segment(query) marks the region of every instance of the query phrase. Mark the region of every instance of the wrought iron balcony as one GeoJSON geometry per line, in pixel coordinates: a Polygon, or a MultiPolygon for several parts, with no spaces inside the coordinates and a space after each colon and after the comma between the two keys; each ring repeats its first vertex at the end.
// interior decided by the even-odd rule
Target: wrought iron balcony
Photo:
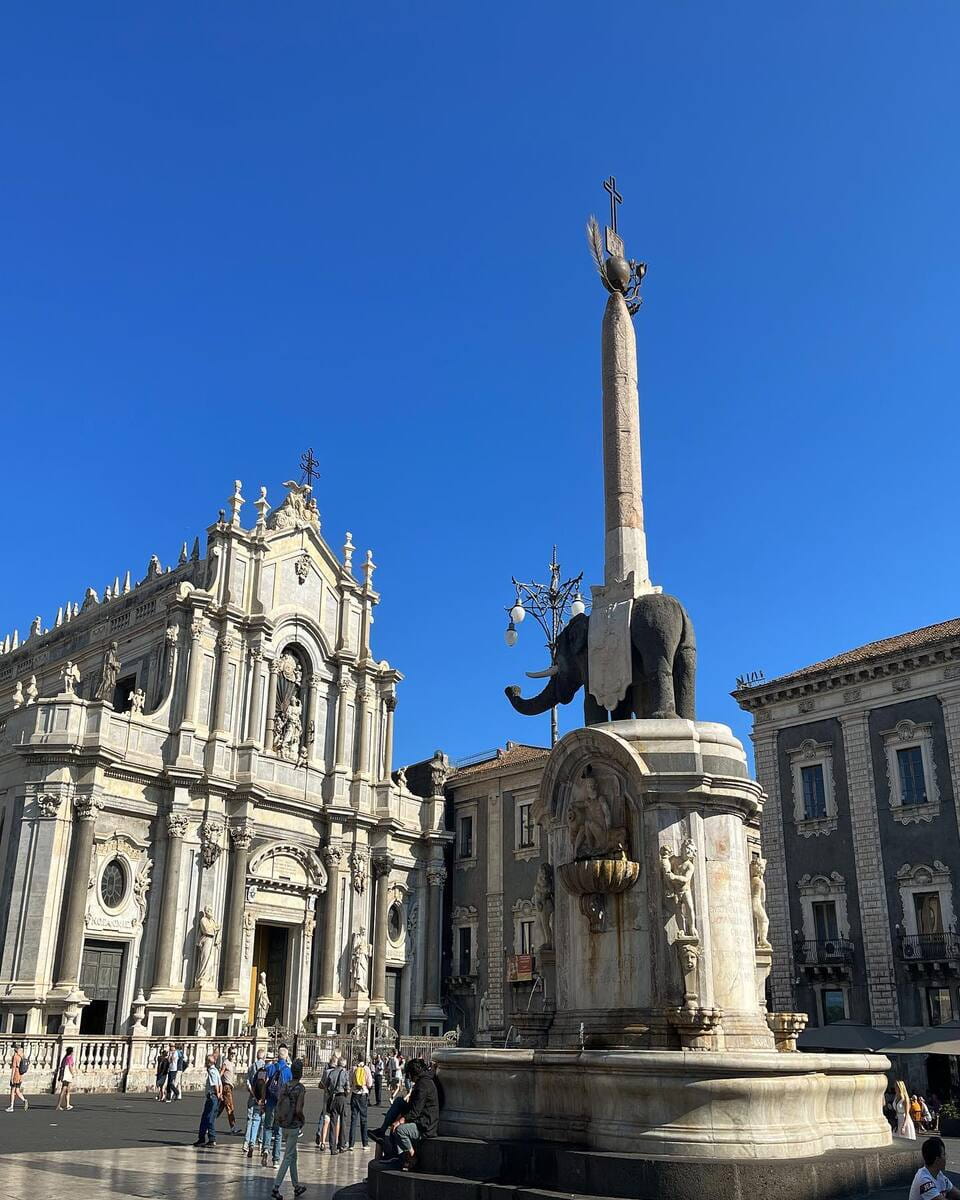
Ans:
{"type": "Polygon", "coordinates": [[[960,936],[951,932],[927,933],[917,935],[901,936],[898,941],[900,958],[907,963],[951,962],[960,960],[960,936]]]}
{"type": "Polygon", "coordinates": [[[832,939],[810,941],[798,940],[794,942],[794,956],[797,964],[807,966],[833,966],[852,963],[854,956],[854,943],[847,939],[836,938],[832,939]]]}

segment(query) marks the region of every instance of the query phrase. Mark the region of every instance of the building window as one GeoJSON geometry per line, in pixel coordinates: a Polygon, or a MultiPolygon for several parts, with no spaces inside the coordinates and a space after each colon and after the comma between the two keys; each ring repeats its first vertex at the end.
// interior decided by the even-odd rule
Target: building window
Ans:
{"type": "Polygon", "coordinates": [[[113,707],[116,712],[128,712],[131,707],[131,695],[137,688],[137,674],[132,674],[121,679],[116,683],[113,698],[113,707]]]}
{"type": "Polygon", "coordinates": [[[59,1034],[62,1019],[59,1014],[49,1014],[46,1019],[46,1030],[47,1034],[59,1034]]]}
{"type": "Polygon", "coordinates": [[[399,942],[403,931],[403,919],[401,907],[399,903],[393,903],[388,912],[388,931],[391,941],[395,942],[399,942]]]}
{"type": "Polygon", "coordinates": [[[156,1015],[152,1017],[151,1026],[151,1037],[164,1037],[166,1034],[167,1017],[162,1015],[156,1015]]]}
{"type": "Polygon", "coordinates": [[[943,924],[940,893],[936,892],[914,892],[913,897],[916,920],[917,932],[922,935],[927,934],[937,934],[943,932],[943,924]]]}
{"type": "Polygon", "coordinates": [[[928,1020],[931,1026],[939,1025],[952,1020],[952,997],[949,989],[940,987],[928,987],[927,994],[928,1020]]]}
{"type": "Polygon", "coordinates": [[[11,1028],[10,1032],[14,1034],[22,1034],[26,1032],[27,1017],[27,1013],[12,1013],[11,1028]]]}
{"type": "Polygon", "coordinates": [[[459,826],[459,857],[465,859],[474,858],[474,832],[472,815],[465,815],[460,817],[459,826]]]}
{"type": "Polygon", "coordinates": [[[116,909],[122,905],[126,891],[126,873],[122,864],[119,859],[113,859],[104,866],[100,881],[100,895],[105,906],[110,909],[116,909]]]}
{"type": "Polygon", "coordinates": [[[832,900],[815,902],[812,905],[816,941],[821,944],[836,942],[839,937],[836,903],[832,900]]]}
{"type": "Polygon", "coordinates": [[[829,834],[837,828],[837,810],[832,768],[832,746],[806,739],[797,748],[787,751],[791,764],[795,826],[800,836],[809,837],[829,834]]]}
{"type": "Polygon", "coordinates": [[[522,849],[534,847],[534,823],[532,815],[532,801],[518,805],[518,847],[522,849]]]}
{"type": "Polygon", "coordinates": [[[821,993],[823,1024],[827,1025],[845,1019],[845,1005],[843,989],[825,989],[821,993]]]}
{"type": "Polygon", "coordinates": [[[819,820],[827,817],[826,799],[823,770],[822,764],[818,763],[801,767],[804,820],[819,820]]]}
{"type": "Polygon", "coordinates": [[[930,822],[940,814],[940,799],[933,752],[933,724],[901,720],[893,729],[881,733],[885,748],[890,807],[895,819],[904,824],[930,822]]]}
{"type": "Polygon", "coordinates": [[[533,920],[521,920],[519,923],[519,953],[525,955],[533,953],[533,934],[534,924],[533,920]]]}
{"type": "Polygon", "coordinates": [[[227,1037],[229,1034],[229,1018],[217,1018],[216,1025],[216,1037],[227,1037]]]}
{"type": "Polygon", "coordinates": [[[458,931],[458,975],[470,975],[472,971],[472,929],[468,927],[460,927],[458,931]]]}
{"type": "Polygon", "coordinates": [[[926,804],[927,800],[922,751],[918,745],[896,750],[902,799],[904,805],[926,804]]]}

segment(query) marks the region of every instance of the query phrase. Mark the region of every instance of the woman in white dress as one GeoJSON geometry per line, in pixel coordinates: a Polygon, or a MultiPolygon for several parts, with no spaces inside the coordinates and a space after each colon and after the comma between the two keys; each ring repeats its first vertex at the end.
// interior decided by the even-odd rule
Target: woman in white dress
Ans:
{"type": "Polygon", "coordinates": [[[905,1083],[899,1079],[896,1084],[896,1097],[894,1106],[897,1119],[897,1136],[911,1140],[916,1140],[916,1131],[914,1123],[910,1115],[910,1098],[905,1083]]]}

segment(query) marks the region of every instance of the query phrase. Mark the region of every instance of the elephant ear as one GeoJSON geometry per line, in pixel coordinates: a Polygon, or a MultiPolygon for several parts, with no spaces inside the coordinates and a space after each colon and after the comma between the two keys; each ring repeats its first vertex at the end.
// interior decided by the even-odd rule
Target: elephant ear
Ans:
{"type": "Polygon", "coordinates": [[[585,614],[579,614],[571,619],[566,628],[568,651],[575,656],[585,652],[587,648],[589,623],[589,617],[585,614]]]}

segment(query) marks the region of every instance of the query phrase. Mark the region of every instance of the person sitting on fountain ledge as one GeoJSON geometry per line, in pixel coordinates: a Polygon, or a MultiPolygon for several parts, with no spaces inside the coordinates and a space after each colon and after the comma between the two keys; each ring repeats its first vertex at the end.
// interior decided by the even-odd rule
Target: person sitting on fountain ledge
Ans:
{"type": "Polygon", "coordinates": [[[414,1060],[408,1064],[407,1074],[413,1085],[409,1099],[401,1104],[401,1114],[390,1124],[388,1136],[384,1141],[391,1142],[394,1153],[402,1159],[402,1170],[411,1170],[416,1160],[414,1143],[437,1135],[439,1115],[439,1102],[437,1086],[422,1060],[414,1060]]]}
{"type": "Polygon", "coordinates": [[[925,1165],[918,1170],[911,1185],[908,1200],[938,1200],[942,1197],[947,1197],[951,1200],[960,1200],[960,1191],[944,1172],[946,1161],[945,1144],[940,1137],[932,1137],[925,1140],[920,1149],[925,1165]]]}

